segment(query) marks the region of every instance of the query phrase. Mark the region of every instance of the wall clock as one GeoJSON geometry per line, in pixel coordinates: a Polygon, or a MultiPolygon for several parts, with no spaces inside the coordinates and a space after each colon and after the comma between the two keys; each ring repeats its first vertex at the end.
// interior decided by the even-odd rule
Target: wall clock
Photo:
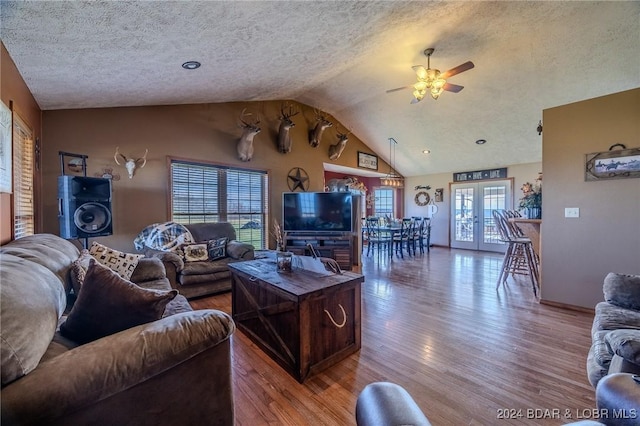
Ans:
{"type": "Polygon", "coordinates": [[[430,200],[430,198],[429,194],[425,191],[421,191],[416,194],[415,199],[415,203],[419,206],[424,206],[428,204],[430,200]]]}

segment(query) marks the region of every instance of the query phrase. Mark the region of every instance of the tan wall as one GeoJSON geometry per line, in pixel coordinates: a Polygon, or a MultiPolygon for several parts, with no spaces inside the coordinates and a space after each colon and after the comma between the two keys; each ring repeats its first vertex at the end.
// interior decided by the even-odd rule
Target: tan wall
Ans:
{"type": "MultiPolygon", "coordinates": [[[[281,193],[289,190],[287,184],[287,174],[292,167],[302,167],[310,176],[310,191],[322,191],[324,187],[323,162],[331,163],[328,157],[329,145],[336,142],[336,125],[326,130],[319,148],[312,148],[308,143],[308,130],[316,124],[313,109],[293,102],[302,112],[293,118],[296,125],[292,130],[293,148],[290,154],[280,154],[277,150],[277,134],[281,102],[257,102],[253,103],[236,103],[46,111],[43,115],[45,145],[43,150],[44,184],[43,191],[44,228],[46,232],[59,233],[57,214],[57,178],[60,174],[58,151],[88,155],[88,177],[101,172],[105,168],[111,168],[120,175],[120,181],[113,181],[113,210],[114,236],[97,238],[101,243],[123,250],[133,250],[133,240],[140,230],[151,223],[168,220],[168,179],[167,156],[198,160],[269,171],[271,218],[281,219],[281,193]],[[262,130],[254,139],[255,153],[251,162],[237,160],[236,143],[242,131],[237,127],[239,114],[246,107],[260,113],[262,130]],[[126,157],[140,157],[148,147],[147,165],[130,180],[124,168],[116,165],[113,158],[117,145],[126,157]]],[[[335,164],[357,168],[357,151],[374,152],[352,134],[344,151],[335,164]]],[[[385,170],[389,166],[380,160],[380,169],[385,170]]]]}
{"type": "MultiPolygon", "coordinates": [[[[39,107],[17,69],[4,45],[0,41],[0,98],[8,108],[13,102],[13,110],[29,125],[33,132],[35,138],[41,138],[41,112],[39,107]]],[[[0,193],[0,245],[12,240],[13,234],[12,195],[5,193],[0,193]]],[[[36,171],[35,181],[36,199],[35,203],[36,215],[36,232],[42,229],[40,219],[39,203],[40,191],[40,172],[36,171]]]]}
{"type": "Polygon", "coordinates": [[[542,240],[542,299],[590,308],[603,299],[602,286],[604,276],[610,271],[640,274],[640,179],[622,179],[585,182],[585,154],[606,151],[612,144],[621,143],[632,149],[640,146],[640,88],[602,97],[544,110],[543,155],[544,178],[542,240]],[[581,210],[579,219],[564,218],[565,207],[577,207],[581,210]]]}
{"type": "MultiPolygon", "coordinates": [[[[406,193],[405,200],[405,216],[428,216],[428,206],[419,206],[415,204],[414,198],[418,190],[414,190],[414,186],[421,186],[430,185],[431,189],[427,190],[438,211],[432,217],[431,243],[435,245],[450,246],[450,220],[451,200],[450,185],[453,179],[453,172],[411,177],[406,179],[405,189],[406,193]],[[444,188],[443,202],[435,202],[435,192],[436,188],[444,188]]],[[[513,191],[514,204],[517,208],[518,201],[522,196],[521,187],[526,181],[533,182],[542,170],[541,162],[502,166],[508,168],[508,178],[514,178],[513,191]]]]}

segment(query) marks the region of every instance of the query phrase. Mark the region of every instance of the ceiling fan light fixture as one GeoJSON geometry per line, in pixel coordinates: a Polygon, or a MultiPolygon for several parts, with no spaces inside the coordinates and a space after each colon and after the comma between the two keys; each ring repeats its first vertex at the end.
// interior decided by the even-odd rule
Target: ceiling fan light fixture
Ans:
{"type": "Polygon", "coordinates": [[[423,92],[428,88],[427,83],[428,82],[422,81],[417,81],[419,82],[415,83],[413,87],[418,91],[421,92],[423,92]]]}

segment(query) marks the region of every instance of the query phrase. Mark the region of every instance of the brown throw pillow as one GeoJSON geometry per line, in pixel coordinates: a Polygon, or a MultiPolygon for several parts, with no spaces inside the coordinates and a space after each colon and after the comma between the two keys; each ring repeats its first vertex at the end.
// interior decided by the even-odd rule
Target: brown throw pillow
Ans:
{"type": "Polygon", "coordinates": [[[66,320],[60,327],[61,334],[66,337],[78,343],[86,343],[138,325],[150,322],[161,318],[167,304],[178,294],[177,290],[163,291],[142,288],[131,282],[124,279],[110,269],[91,259],[86,274],[82,289],[73,307],[66,320]]]}

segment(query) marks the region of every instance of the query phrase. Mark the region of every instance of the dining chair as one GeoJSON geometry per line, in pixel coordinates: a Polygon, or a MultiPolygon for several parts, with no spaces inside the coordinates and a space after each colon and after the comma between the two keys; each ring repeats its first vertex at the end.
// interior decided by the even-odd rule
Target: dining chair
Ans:
{"type": "Polygon", "coordinates": [[[385,226],[381,224],[381,220],[376,217],[371,217],[366,219],[365,231],[367,243],[367,255],[368,257],[373,249],[374,253],[376,250],[379,258],[385,249],[387,254],[391,256],[392,252],[392,235],[385,228],[385,226]]]}
{"type": "Polygon", "coordinates": [[[429,253],[430,249],[431,219],[427,217],[422,217],[414,216],[413,218],[416,223],[414,230],[414,234],[415,236],[413,240],[414,246],[414,254],[416,253],[415,246],[416,243],[421,254],[424,254],[425,246],[429,253]]]}
{"type": "Polygon", "coordinates": [[[414,229],[413,227],[415,223],[413,219],[409,218],[403,218],[401,222],[400,230],[393,233],[393,240],[395,248],[396,255],[400,252],[401,258],[404,258],[404,250],[405,248],[410,256],[411,254],[411,240],[413,236],[414,229]]]}

